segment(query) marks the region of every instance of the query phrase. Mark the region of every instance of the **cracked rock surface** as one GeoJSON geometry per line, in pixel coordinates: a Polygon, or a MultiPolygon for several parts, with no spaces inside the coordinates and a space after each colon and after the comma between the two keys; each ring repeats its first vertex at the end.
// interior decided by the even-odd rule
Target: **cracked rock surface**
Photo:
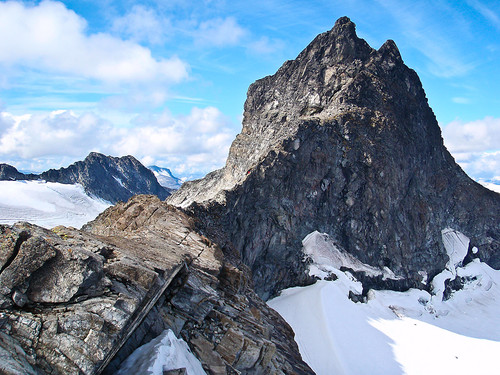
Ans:
{"type": "Polygon", "coordinates": [[[0,227],[0,372],[7,374],[83,374],[114,373],[121,361],[137,347],[149,341],[166,329],[171,329],[186,340],[209,373],[288,373],[311,374],[311,370],[301,359],[290,327],[253,292],[248,269],[227,262],[220,248],[195,231],[192,218],[152,196],[136,196],[126,203],[121,203],[107,210],[81,231],[72,228],[60,227],[48,230],[26,223],[0,227]]]}

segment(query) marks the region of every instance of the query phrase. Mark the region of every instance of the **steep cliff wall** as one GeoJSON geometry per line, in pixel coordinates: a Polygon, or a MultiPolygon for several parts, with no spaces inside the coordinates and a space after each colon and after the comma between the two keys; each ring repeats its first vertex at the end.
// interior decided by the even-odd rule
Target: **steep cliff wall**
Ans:
{"type": "Polygon", "coordinates": [[[200,227],[225,247],[236,249],[244,261],[252,270],[257,292],[266,299],[287,286],[308,283],[301,261],[301,239],[314,230],[327,233],[344,249],[364,262],[377,267],[388,267],[403,279],[398,288],[420,286],[443,268],[447,260],[440,234],[442,229],[449,227],[459,230],[471,238],[471,247],[476,246],[480,257],[494,267],[500,267],[500,196],[475,183],[463,172],[443,145],[440,130],[416,73],[405,65],[394,42],[389,40],[376,50],[356,36],[354,24],[346,17],[338,20],[333,29],[318,36],[295,60],[286,62],[273,76],[266,77],[249,86],[242,131],[234,141],[225,167],[185,186],[167,200],[171,203],[184,208],[201,218],[200,227]]]}

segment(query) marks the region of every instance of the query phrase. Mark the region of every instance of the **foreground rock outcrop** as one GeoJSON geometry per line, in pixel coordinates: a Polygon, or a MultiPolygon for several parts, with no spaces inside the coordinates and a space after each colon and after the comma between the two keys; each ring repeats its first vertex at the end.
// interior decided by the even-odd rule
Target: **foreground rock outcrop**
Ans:
{"type": "Polygon", "coordinates": [[[219,247],[195,231],[192,218],[152,196],[137,196],[106,211],[81,231],[72,228],[56,227],[51,231],[26,223],[0,227],[0,372],[7,374],[83,374],[114,373],[122,361],[135,349],[170,328],[188,343],[209,374],[223,374],[237,372],[261,374],[312,373],[300,357],[290,327],[254,293],[248,269],[228,262],[219,247]]]}
{"type": "Polygon", "coordinates": [[[170,203],[183,208],[200,218],[200,228],[211,238],[222,246],[237,251],[245,264],[251,268],[257,292],[266,299],[285,287],[309,283],[302,264],[301,239],[315,230],[329,235],[339,247],[366,263],[379,268],[388,267],[401,279],[396,288],[421,287],[443,268],[447,258],[441,239],[441,230],[448,227],[459,230],[471,239],[471,247],[477,247],[480,258],[495,268],[500,268],[500,195],[490,191],[471,180],[459,167],[444,146],[436,119],[429,106],[417,74],[405,65],[394,42],[389,40],[376,50],[356,36],[354,24],[346,17],[338,20],[333,29],[320,35],[293,61],[288,61],[273,75],[259,80],[250,86],[244,112],[243,129],[232,144],[226,166],[200,180],[187,183],[168,199],[170,203]]]}

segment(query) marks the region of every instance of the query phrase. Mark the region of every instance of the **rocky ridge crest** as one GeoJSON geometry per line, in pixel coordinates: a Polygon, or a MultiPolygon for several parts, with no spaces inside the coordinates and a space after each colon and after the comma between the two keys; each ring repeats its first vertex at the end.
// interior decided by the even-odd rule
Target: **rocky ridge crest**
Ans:
{"type": "Polygon", "coordinates": [[[114,157],[105,155],[92,151],[83,161],[78,161],[65,168],[51,169],[40,174],[22,174],[15,168],[6,164],[0,164],[0,180],[36,180],[40,179],[50,182],[56,182],[64,184],[81,184],[88,195],[100,198],[112,203],[125,202],[134,195],[141,194],[152,194],[157,196],[162,200],[169,196],[171,190],[160,185],[152,171],[144,166],[132,156],[114,157]]]}
{"type": "MultiPolygon", "coordinates": [[[[366,263],[379,268],[389,267],[402,281],[390,286],[397,289],[423,286],[444,268],[447,258],[441,239],[441,229],[454,228],[467,235],[479,250],[478,256],[495,268],[500,268],[500,196],[475,183],[463,172],[443,145],[440,130],[417,74],[405,65],[394,42],[389,40],[376,50],[356,36],[354,24],[344,16],[337,21],[333,29],[320,35],[293,61],[288,61],[273,75],[257,81],[249,87],[242,130],[233,143],[225,167],[208,175],[203,179],[186,184],[168,199],[169,203],[183,208],[199,218],[200,229],[220,245],[237,251],[246,265],[251,267],[257,292],[266,299],[287,287],[311,282],[305,275],[301,239],[316,230],[329,235],[339,247],[366,263]]],[[[387,287],[374,280],[372,286],[387,287]]]]}

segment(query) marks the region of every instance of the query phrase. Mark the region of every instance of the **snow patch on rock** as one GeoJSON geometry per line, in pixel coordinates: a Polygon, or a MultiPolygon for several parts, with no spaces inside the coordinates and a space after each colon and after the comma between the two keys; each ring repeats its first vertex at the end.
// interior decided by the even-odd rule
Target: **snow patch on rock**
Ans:
{"type": "Polygon", "coordinates": [[[381,269],[363,263],[352,255],[340,249],[331,238],[327,234],[314,231],[305,237],[302,242],[304,255],[312,260],[313,266],[310,270],[312,276],[316,276],[323,278],[327,275],[323,273],[334,272],[344,267],[356,272],[365,272],[367,276],[376,277],[382,275],[384,279],[399,279],[387,266],[381,269]]]}
{"type": "Polygon", "coordinates": [[[144,345],[136,349],[121,365],[117,375],[136,375],[140,374],[157,375],[163,375],[165,371],[180,369],[186,369],[187,375],[206,375],[199,360],[193,355],[185,341],[176,337],[172,330],[166,330],[156,338],[144,345]]]}
{"type": "Polygon", "coordinates": [[[312,274],[321,277],[333,273],[338,277],[333,281],[319,280],[314,285],[285,289],[280,296],[267,302],[270,306],[280,313],[292,327],[303,358],[318,375],[341,374],[448,374],[495,373],[498,367],[496,358],[500,350],[500,272],[477,259],[463,266],[462,261],[467,253],[469,239],[457,230],[444,229],[443,242],[450,258],[445,270],[431,281],[432,285],[444,285],[445,278],[463,277],[466,281],[461,290],[454,291],[448,300],[442,300],[442,289],[432,294],[424,290],[413,289],[403,292],[384,290],[369,290],[366,303],[353,302],[349,297],[349,291],[360,293],[363,285],[348,271],[340,271],[340,267],[361,268],[357,261],[329,245],[325,236],[315,232],[304,239],[304,249],[313,261],[308,271],[312,274]]]}

